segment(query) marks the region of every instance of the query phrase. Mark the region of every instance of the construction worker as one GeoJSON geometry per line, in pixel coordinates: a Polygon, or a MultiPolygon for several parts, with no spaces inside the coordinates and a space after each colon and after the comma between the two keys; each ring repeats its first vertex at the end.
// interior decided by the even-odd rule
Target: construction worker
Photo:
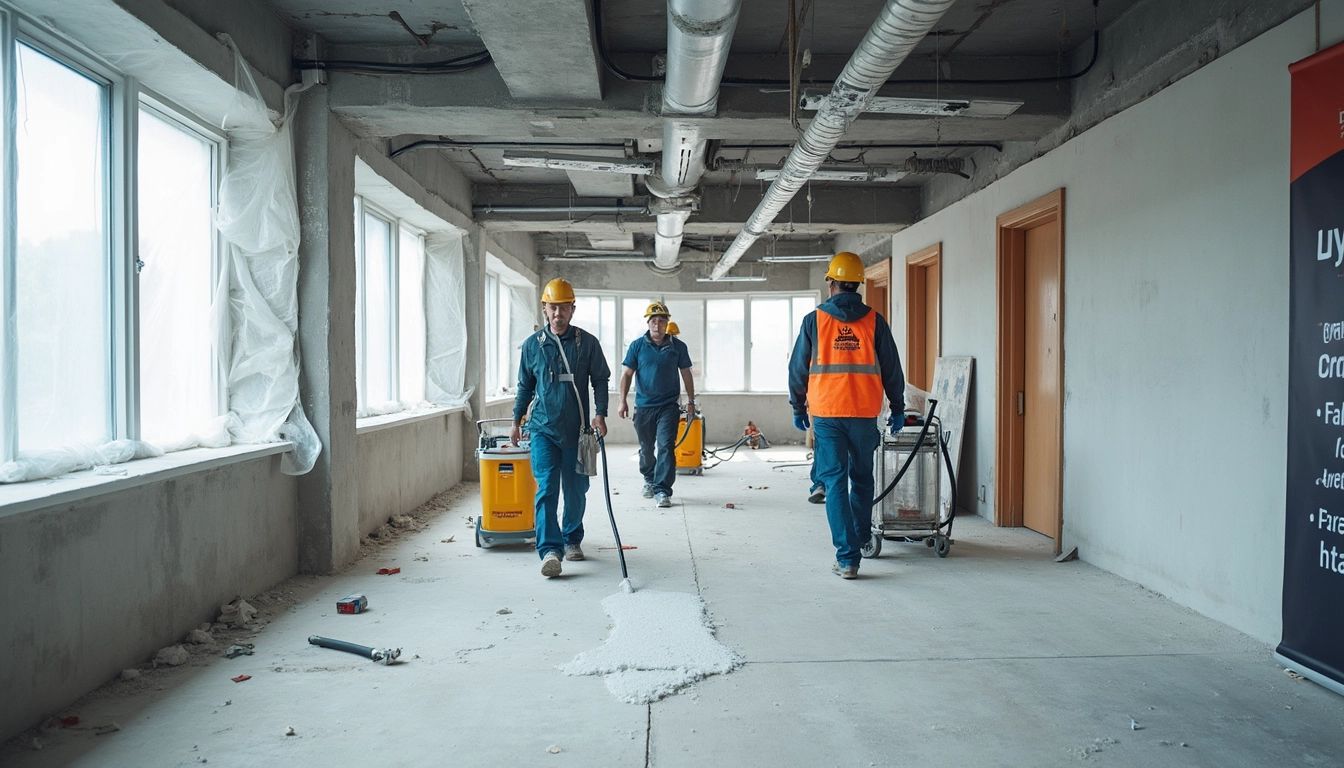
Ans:
{"type": "Polygon", "coordinates": [[[536,398],[529,424],[531,467],[537,482],[535,501],[536,525],[536,550],[542,561],[541,574],[551,579],[561,573],[561,560],[582,561],[583,519],[590,479],[579,471],[579,437],[589,423],[599,436],[605,437],[610,369],[598,338],[570,323],[575,310],[575,295],[570,282],[557,277],[546,284],[541,297],[545,325],[522,344],[511,439],[515,446],[520,441],[523,418],[536,398]],[[589,422],[588,392],[591,386],[594,414],[589,422]],[[563,516],[557,521],[559,501],[563,489],[563,516]]]}
{"type": "Polygon", "coordinates": [[[629,416],[628,395],[631,383],[637,376],[634,428],[640,445],[639,467],[645,481],[643,497],[655,499],[656,507],[670,507],[676,473],[674,450],[680,413],[679,401],[682,384],[687,394],[686,418],[689,424],[694,418],[696,406],[689,351],[683,342],[667,333],[670,313],[664,303],[656,301],[649,304],[644,314],[648,330],[629,345],[623,361],[618,415],[623,419],[629,416]]]}
{"type": "Polygon", "coordinates": [[[814,477],[823,484],[827,517],[836,553],[833,571],[845,579],[857,578],[862,547],[870,540],[874,487],[873,455],[882,438],[875,421],[882,409],[884,392],[892,407],[888,425],[894,435],[903,424],[904,380],[898,351],[888,324],[878,312],[865,305],[856,291],[865,278],[862,260],[852,252],[839,252],[831,260],[826,275],[830,298],[804,317],[789,363],[789,386],[795,426],[801,430],[814,428],[814,477]]]}

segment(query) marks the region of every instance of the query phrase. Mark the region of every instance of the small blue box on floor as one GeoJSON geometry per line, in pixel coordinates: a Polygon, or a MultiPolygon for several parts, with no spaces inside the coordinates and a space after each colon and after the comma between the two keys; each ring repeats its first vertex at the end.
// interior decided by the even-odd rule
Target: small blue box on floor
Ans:
{"type": "Polygon", "coordinates": [[[355,594],[338,600],[337,607],[338,613],[349,614],[356,614],[364,612],[367,608],[368,602],[366,596],[361,594],[355,594]]]}

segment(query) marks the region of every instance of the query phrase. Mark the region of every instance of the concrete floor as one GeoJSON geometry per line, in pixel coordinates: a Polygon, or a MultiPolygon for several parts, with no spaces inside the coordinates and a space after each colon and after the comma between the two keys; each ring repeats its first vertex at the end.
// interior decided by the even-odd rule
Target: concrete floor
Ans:
{"type": "Polygon", "coordinates": [[[1271,648],[1083,562],[1054,564],[1049,541],[1023,529],[997,529],[976,517],[958,520],[951,556],[939,560],[925,546],[888,542],[879,560],[865,561],[858,581],[844,582],[830,572],[832,553],[822,508],[805,503],[806,467],[772,470],[769,463],[801,459],[798,447],[748,452],[700,477],[679,477],[673,508],[658,511],[640,496],[632,447],[613,447],[615,505],[633,580],[638,588],[701,593],[724,643],[747,658],[746,666],[645,707],[615,701],[599,677],[565,677],[556,667],[604,642],[609,628],[599,601],[617,590],[620,576],[598,482],[589,497],[587,563],[567,563],[561,579],[542,579],[534,552],[517,548],[476,549],[467,519],[480,511],[475,485],[465,485],[441,499],[442,510],[417,515],[428,525],[379,547],[339,576],[295,579],[266,595],[271,621],[251,638],[257,654],[230,661],[203,651],[184,667],[147,671],[140,680],[112,683],[60,713],[82,718],[76,728],[29,733],[0,749],[0,764],[18,766],[95,765],[426,765],[681,766],[726,765],[831,766],[951,765],[962,766],[1337,766],[1344,762],[1344,700],[1306,681],[1290,679],[1271,659],[1271,648]],[[389,668],[305,643],[310,633],[405,649],[407,663],[389,668]],[[372,611],[360,616],[337,615],[334,601],[351,592],[367,593],[372,611]],[[111,721],[122,730],[100,737],[90,729],[111,721]],[[382,566],[401,566],[399,576],[373,575],[382,566]]]}

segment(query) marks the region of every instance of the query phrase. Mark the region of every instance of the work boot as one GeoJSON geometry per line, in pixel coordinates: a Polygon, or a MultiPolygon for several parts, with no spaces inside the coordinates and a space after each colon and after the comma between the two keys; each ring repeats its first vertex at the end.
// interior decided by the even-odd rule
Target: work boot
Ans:
{"type": "Polygon", "coordinates": [[[655,495],[656,508],[669,508],[671,505],[670,499],[667,494],[659,493],[655,495]]]}
{"type": "Polygon", "coordinates": [[[564,551],[564,559],[570,561],[581,561],[585,560],[585,555],[578,544],[566,544],[564,551]]]}
{"type": "Polygon", "coordinates": [[[811,492],[808,498],[808,501],[813,504],[824,504],[826,495],[824,488],[820,487],[811,492]]]}
{"type": "Polygon", "coordinates": [[[832,571],[837,574],[843,579],[850,580],[857,579],[858,567],[854,565],[844,565],[837,562],[832,564],[832,571]]]}
{"type": "Polygon", "coordinates": [[[547,578],[553,578],[561,574],[562,566],[559,555],[554,551],[548,551],[542,560],[541,571],[542,575],[547,578]]]}
{"type": "Polygon", "coordinates": [[[642,494],[644,498],[653,498],[654,494],[654,487],[650,484],[645,484],[643,488],[642,494]]]}

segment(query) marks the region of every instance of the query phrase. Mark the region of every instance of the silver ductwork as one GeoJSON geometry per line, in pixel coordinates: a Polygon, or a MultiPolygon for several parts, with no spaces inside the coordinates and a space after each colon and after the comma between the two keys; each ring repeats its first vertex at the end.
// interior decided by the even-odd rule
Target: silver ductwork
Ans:
{"type": "MultiPolygon", "coordinates": [[[[660,175],[646,179],[650,193],[663,198],[685,197],[696,188],[704,172],[706,143],[696,123],[676,120],[677,115],[712,115],[716,109],[718,93],[740,7],[740,0],[669,0],[667,7],[667,60],[662,109],[665,117],[660,175]]],[[[658,214],[654,264],[662,270],[677,266],[685,222],[691,213],[689,209],[658,214]]]]}
{"type": "Polygon", "coordinates": [[[786,159],[778,179],[771,184],[762,200],[711,272],[711,278],[721,279],[755,242],[827,157],[876,92],[956,0],[887,0],[886,5],[854,53],[815,116],[786,159]]]}

